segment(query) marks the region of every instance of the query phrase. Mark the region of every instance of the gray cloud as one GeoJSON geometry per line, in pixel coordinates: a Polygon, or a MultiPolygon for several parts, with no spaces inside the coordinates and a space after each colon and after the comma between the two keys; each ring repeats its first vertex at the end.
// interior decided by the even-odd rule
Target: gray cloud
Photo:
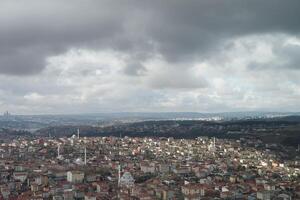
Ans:
{"type": "Polygon", "coordinates": [[[143,58],[132,57],[143,61],[155,53],[160,53],[170,62],[185,62],[200,58],[204,59],[218,50],[219,44],[228,39],[244,35],[271,32],[283,32],[289,34],[299,33],[300,26],[299,22],[300,14],[298,10],[300,2],[296,0],[286,1],[275,0],[258,1],[241,1],[237,0],[221,1],[216,0],[160,1],[156,0],[152,1],[110,1],[106,0],[98,1],[90,0],[86,1],[76,0],[71,2],[58,0],[50,1],[28,0],[25,4],[19,1],[12,1],[4,0],[0,4],[0,73],[17,75],[38,73],[44,69],[46,57],[57,55],[75,47],[101,49],[107,48],[132,54],[144,54],[143,58]]]}
{"type": "Polygon", "coordinates": [[[232,0],[223,1],[217,0],[154,0],[150,1],[132,0],[74,0],[70,1],[62,0],[1,0],[0,8],[0,109],[10,109],[17,112],[28,113],[33,107],[36,112],[54,112],[58,110],[70,113],[76,107],[78,111],[86,112],[99,110],[174,111],[225,111],[278,108],[295,110],[299,109],[298,100],[300,96],[299,44],[285,44],[290,37],[299,41],[300,32],[299,13],[300,1],[296,0],[254,0],[250,1],[232,0]],[[265,78],[267,73],[271,78],[265,78]]]}
{"type": "Polygon", "coordinates": [[[124,70],[125,74],[132,76],[141,76],[146,73],[147,70],[145,68],[142,64],[143,63],[137,62],[129,62],[125,68],[124,70]]]}
{"type": "Polygon", "coordinates": [[[266,62],[262,62],[254,61],[250,63],[249,62],[248,68],[251,70],[283,70],[299,70],[300,68],[300,59],[299,55],[300,49],[300,44],[294,44],[285,40],[284,37],[276,37],[274,38],[269,39],[269,41],[271,48],[273,54],[276,59],[271,59],[270,61],[266,62]]]}

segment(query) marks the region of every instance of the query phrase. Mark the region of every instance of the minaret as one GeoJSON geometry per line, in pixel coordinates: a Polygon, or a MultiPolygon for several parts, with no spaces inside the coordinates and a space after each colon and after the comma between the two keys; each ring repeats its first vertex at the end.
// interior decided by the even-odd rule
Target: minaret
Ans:
{"type": "Polygon", "coordinates": [[[215,156],[216,147],[215,144],[215,138],[214,136],[213,143],[213,156],[215,156]]]}
{"type": "Polygon", "coordinates": [[[86,148],[85,146],[84,155],[84,163],[86,166],[87,162],[87,153],[86,148]]]}
{"type": "Polygon", "coordinates": [[[79,140],[80,136],[80,129],[78,127],[77,132],[77,137],[79,140]]]}
{"type": "Polygon", "coordinates": [[[118,168],[118,187],[120,187],[120,183],[121,173],[121,166],[119,163],[118,168]]]}
{"type": "Polygon", "coordinates": [[[117,196],[119,200],[120,198],[120,194],[121,190],[120,192],[120,186],[121,172],[121,166],[119,162],[118,169],[118,189],[117,196]]]}
{"type": "Polygon", "coordinates": [[[215,148],[215,138],[214,136],[213,146],[214,144],[214,150],[215,148]]]}
{"type": "Polygon", "coordinates": [[[60,158],[60,144],[58,144],[57,151],[57,158],[60,158]]]}

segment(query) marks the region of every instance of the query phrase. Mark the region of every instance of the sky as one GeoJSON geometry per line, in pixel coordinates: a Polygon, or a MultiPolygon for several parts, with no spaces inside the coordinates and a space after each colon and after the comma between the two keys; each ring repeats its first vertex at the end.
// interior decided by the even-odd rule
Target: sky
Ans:
{"type": "Polygon", "coordinates": [[[300,111],[300,0],[294,0],[183,0],[23,0],[0,0],[0,112],[8,111],[14,114],[61,114],[119,112],[227,112],[250,111],[300,111]]]}

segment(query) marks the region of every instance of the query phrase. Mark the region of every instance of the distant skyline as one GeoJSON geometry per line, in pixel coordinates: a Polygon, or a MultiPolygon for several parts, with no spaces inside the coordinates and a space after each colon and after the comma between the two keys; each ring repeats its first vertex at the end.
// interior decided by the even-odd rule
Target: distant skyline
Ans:
{"type": "Polygon", "coordinates": [[[13,114],[68,114],[112,112],[226,112],[253,111],[300,112],[300,0],[253,0],[249,1],[233,0],[224,1],[214,0],[155,0],[151,1],[141,0],[28,0],[24,1],[12,0],[1,0],[0,5],[0,112],[8,111],[13,114]]]}

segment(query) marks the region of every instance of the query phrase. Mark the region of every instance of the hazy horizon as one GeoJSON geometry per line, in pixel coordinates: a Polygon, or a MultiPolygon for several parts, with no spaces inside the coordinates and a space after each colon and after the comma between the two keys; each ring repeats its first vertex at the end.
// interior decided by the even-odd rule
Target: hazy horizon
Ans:
{"type": "Polygon", "coordinates": [[[295,112],[271,111],[247,111],[225,112],[191,112],[193,111],[187,112],[174,112],[171,111],[167,112],[131,112],[126,111],[114,112],[105,112],[83,113],[41,113],[29,114],[15,113],[11,113],[7,111],[6,111],[1,115],[3,116],[7,116],[5,115],[12,116],[108,116],[112,115],[127,116],[140,116],[144,115],[149,116],[170,115],[184,115],[193,117],[196,115],[201,116],[211,116],[228,115],[237,116],[237,115],[246,117],[248,116],[255,115],[259,116],[270,115],[280,115],[287,116],[300,115],[300,112],[294,111],[295,112]]]}

